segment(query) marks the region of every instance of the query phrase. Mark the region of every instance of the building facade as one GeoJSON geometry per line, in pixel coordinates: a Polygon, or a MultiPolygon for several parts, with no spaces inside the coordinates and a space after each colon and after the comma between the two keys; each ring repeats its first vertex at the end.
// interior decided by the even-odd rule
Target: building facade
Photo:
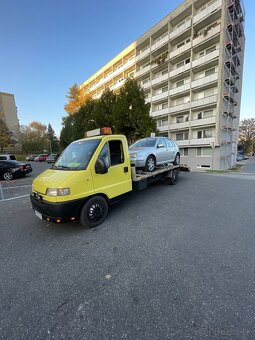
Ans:
{"type": "Polygon", "coordinates": [[[13,137],[17,139],[18,139],[19,127],[19,123],[17,113],[17,109],[16,107],[14,95],[8,93],[0,92],[0,119],[2,119],[6,124],[9,130],[13,133],[13,137]]]}
{"type": "Polygon", "coordinates": [[[245,38],[244,33],[244,9],[240,0],[186,0],[178,7],[81,85],[87,91],[91,93],[94,98],[99,98],[104,90],[108,88],[117,91],[122,85],[127,77],[134,76],[145,91],[146,99],[151,105],[151,116],[156,119],[158,131],[162,135],[175,139],[180,147],[182,162],[188,164],[193,169],[227,169],[236,164],[236,157],[239,123],[245,38]]]}

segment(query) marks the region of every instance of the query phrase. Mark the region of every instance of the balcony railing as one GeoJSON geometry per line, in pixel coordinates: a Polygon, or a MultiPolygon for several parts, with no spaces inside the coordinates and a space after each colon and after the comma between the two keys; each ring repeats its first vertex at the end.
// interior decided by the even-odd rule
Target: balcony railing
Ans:
{"type": "Polygon", "coordinates": [[[213,4],[209,6],[201,12],[198,14],[194,16],[193,21],[193,25],[203,19],[210,15],[215,11],[222,6],[222,0],[217,0],[217,1],[213,3],[213,4]]]}
{"type": "Polygon", "coordinates": [[[171,71],[169,75],[170,75],[170,79],[171,78],[180,74],[188,70],[190,70],[190,68],[191,64],[189,63],[188,63],[184,65],[171,71]]]}
{"type": "Polygon", "coordinates": [[[214,95],[206,97],[200,99],[194,100],[191,102],[191,107],[193,108],[199,106],[204,106],[209,105],[213,103],[216,103],[217,101],[217,95],[214,95]]]}
{"type": "Polygon", "coordinates": [[[136,76],[138,77],[150,71],[151,66],[149,65],[145,67],[140,69],[136,72],[136,76]]]}
{"type": "Polygon", "coordinates": [[[184,45],[176,49],[172,52],[170,54],[170,59],[175,58],[177,56],[178,56],[184,52],[190,49],[191,47],[191,42],[187,43],[184,45]]]}
{"type": "Polygon", "coordinates": [[[212,145],[210,144],[215,142],[215,138],[213,137],[209,138],[194,138],[190,140],[190,145],[212,145]]]}
{"type": "Polygon", "coordinates": [[[189,121],[185,122],[177,123],[172,123],[170,124],[170,128],[171,132],[173,130],[183,129],[181,130],[186,129],[190,128],[189,127],[189,121]]]}
{"type": "Polygon", "coordinates": [[[186,102],[188,103],[183,103],[178,105],[172,106],[169,110],[170,114],[171,113],[179,111],[183,111],[186,110],[190,108],[190,102],[186,102]]]}
{"type": "Polygon", "coordinates": [[[199,44],[207,40],[220,33],[221,26],[220,24],[215,27],[211,29],[208,31],[203,31],[205,32],[201,34],[194,38],[193,39],[193,47],[194,47],[199,44]]]}
{"type": "Polygon", "coordinates": [[[152,86],[156,84],[158,84],[167,80],[168,80],[169,76],[168,73],[163,75],[162,75],[152,80],[151,84],[152,86]]]}
{"type": "Polygon", "coordinates": [[[191,27],[191,19],[189,20],[188,21],[184,23],[180,26],[178,28],[174,29],[174,31],[170,33],[170,40],[177,36],[186,30],[190,27],[191,27]]]}
{"type": "Polygon", "coordinates": [[[185,92],[190,90],[190,83],[185,84],[183,85],[170,90],[170,93],[169,91],[170,96],[172,96],[185,92]]]}
{"type": "Polygon", "coordinates": [[[193,81],[191,85],[192,89],[193,88],[204,86],[213,82],[216,82],[218,79],[218,73],[214,73],[214,74],[207,76],[204,77],[193,81]]]}
{"type": "Polygon", "coordinates": [[[168,91],[152,96],[152,102],[158,101],[164,99],[168,97],[168,91]]]}
{"type": "Polygon", "coordinates": [[[151,52],[152,52],[159,48],[168,42],[169,38],[168,34],[167,36],[166,36],[157,42],[151,45],[151,52]]]}
{"type": "Polygon", "coordinates": [[[190,122],[190,126],[193,127],[208,125],[211,125],[216,124],[216,117],[214,116],[212,117],[206,118],[193,120],[190,122]]]}
{"type": "Polygon", "coordinates": [[[148,55],[150,54],[150,46],[148,46],[144,51],[137,55],[136,56],[136,60],[138,61],[142,59],[148,55]]]}
{"type": "Polygon", "coordinates": [[[182,146],[188,146],[189,144],[189,140],[177,140],[179,141],[175,140],[177,144],[179,147],[182,146]]]}
{"type": "Polygon", "coordinates": [[[169,131],[168,123],[167,125],[157,126],[157,128],[160,132],[164,132],[169,131]]]}
{"type": "Polygon", "coordinates": [[[156,110],[158,111],[153,111],[150,113],[151,117],[157,117],[167,115],[169,111],[169,108],[164,108],[166,109],[156,110]]]}
{"type": "Polygon", "coordinates": [[[195,67],[211,61],[214,59],[219,57],[219,49],[215,50],[193,61],[192,62],[192,66],[195,67]]]}

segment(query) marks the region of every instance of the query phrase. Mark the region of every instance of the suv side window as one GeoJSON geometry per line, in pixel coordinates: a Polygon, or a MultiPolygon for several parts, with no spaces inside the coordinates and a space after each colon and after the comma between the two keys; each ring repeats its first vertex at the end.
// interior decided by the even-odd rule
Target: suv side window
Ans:
{"type": "Polygon", "coordinates": [[[171,140],[170,139],[166,139],[167,146],[168,148],[172,148],[174,146],[171,140]]]}
{"type": "Polygon", "coordinates": [[[111,164],[112,166],[124,163],[124,154],[122,142],[119,140],[108,141],[109,145],[110,157],[111,164]]]}

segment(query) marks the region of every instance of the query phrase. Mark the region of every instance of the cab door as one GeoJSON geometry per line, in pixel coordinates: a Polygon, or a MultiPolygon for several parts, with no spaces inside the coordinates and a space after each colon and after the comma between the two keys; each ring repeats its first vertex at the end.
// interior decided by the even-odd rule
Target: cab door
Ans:
{"type": "Polygon", "coordinates": [[[129,159],[128,154],[125,154],[122,140],[110,140],[104,144],[98,157],[98,159],[103,160],[107,168],[107,173],[102,174],[96,173],[95,164],[93,170],[92,168],[92,173],[95,193],[103,193],[107,195],[110,199],[123,194],[127,192],[132,190],[131,172],[130,163],[129,159]]]}

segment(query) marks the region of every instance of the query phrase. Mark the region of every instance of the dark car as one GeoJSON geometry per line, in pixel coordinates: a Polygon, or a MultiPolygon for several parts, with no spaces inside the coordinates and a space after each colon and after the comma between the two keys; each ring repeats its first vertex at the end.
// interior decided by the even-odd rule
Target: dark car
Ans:
{"type": "Polygon", "coordinates": [[[45,160],[49,163],[55,163],[57,160],[59,156],[59,154],[52,154],[45,160]]]}
{"type": "Polygon", "coordinates": [[[10,180],[19,177],[23,177],[29,173],[33,172],[32,171],[32,168],[30,164],[25,164],[17,161],[11,160],[0,160],[0,178],[6,180],[10,180]]]}

